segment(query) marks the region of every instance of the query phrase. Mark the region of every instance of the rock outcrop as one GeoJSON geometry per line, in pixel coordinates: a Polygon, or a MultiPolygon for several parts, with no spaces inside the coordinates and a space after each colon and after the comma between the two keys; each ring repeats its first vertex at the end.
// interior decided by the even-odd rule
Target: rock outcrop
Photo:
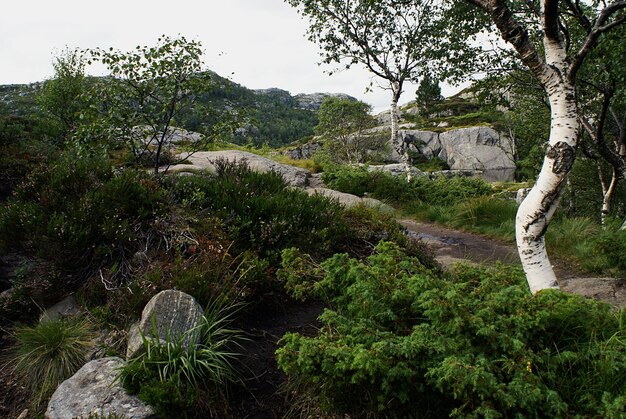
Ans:
{"type": "Polygon", "coordinates": [[[335,97],[341,99],[353,100],[356,101],[357,99],[353,97],[346,94],[340,93],[312,93],[310,94],[297,94],[294,98],[296,103],[296,107],[298,108],[316,111],[320,109],[322,103],[326,98],[331,97],[335,97]]]}
{"type": "Polygon", "coordinates": [[[314,153],[322,147],[321,143],[317,142],[309,142],[297,147],[291,148],[284,151],[283,154],[295,160],[309,159],[313,157],[314,153]]]}
{"type": "Polygon", "coordinates": [[[304,190],[310,195],[318,194],[337,201],[340,204],[348,208],[359,205],[363,205],[367,207],[376,208],[382,211],[392,212],[394,210],[387,205],[376,199],[364,197],[362,198],[355,195],[321,187],[317,187],[315,188],[308,188],[304,190]]]}
{"type": "Polygon", "coordinates": [[[169,170],[175,172],[179,171],[198,170],[207,170],[213,172],[216,170],[215,162],[219,160],[223,160],[231,162],[244,162],[253,170],[261,172],[275,171],[281,174],[291,186],[301,187],[305,186],[310,172],[304,169],[299,168],[279,163],[252,153],[234,150],[225,150],[227,151],[198,152],[190,156],[187,160],[190,164],[180,164],[169,167],[169,170]]]}
{"type": "Polygon", "coordinates": [[[120,368],[126,365],[122,359],[115,357],[109,357],[91,361],[86,364],[73,376],[65,381],[56,389],[49,402],[45,415],[46,419],[86,418],[92,415],[100,415],[96,417],[107,417],[112,416],[133,419],[146,419],[155,417],[153,409],[135,396],[128,395],[117,378],[120,372],[120,368]]]}
{"type": "Polygon", "coordinates": [[[188,332],[196,328],[200,324],[203,314],[203,310],[193,297],[180,291],[172,290],[165,290],[152,297],[143,310],[141,320],[136,324],[132,326],[129,335],[126,355],[127,359],[137,356],[144,349],[142,334],[147,338],[151,338],[164,340],[168,334],[170,339],[175,340],[185,335],[183,345],[187,347],[193,344],[194,335],[188,332]]]}

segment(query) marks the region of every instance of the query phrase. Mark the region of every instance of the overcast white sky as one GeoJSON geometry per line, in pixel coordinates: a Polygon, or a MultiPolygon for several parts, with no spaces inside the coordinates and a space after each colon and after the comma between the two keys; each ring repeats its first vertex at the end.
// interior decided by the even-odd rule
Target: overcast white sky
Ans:
{"type": "MultiPolygon", "coordinates": [[[[276,87],[287,90],[292,93],[337,92],[347,93],[373,105],[377,112],[388,107],[389,93],[375,87],[373,92],[364,93],[372,78],[366,70],[355,68],[328,76],[323,70],[331,70],[330,66],[318,66],[319,58],[317,46],[308,41],[304,35],[308,24],[284,0],[109,0],[102,2],[83,0],[17,0],[4,3],[0,21],[0,84],[27,83],[43,80],[53,75],[52,62],[54,55],[66,47],[73,48],[112,47],[126,51],[137,45],[154,45],[161,34],[173,36],[180,35],[201,41],[205,50],[204,60],[208,68],[245,86],[254,89],[276,87]]],[[[415,87],[408,85],[405,90],[402,103],[407,102],[414,97],[415,87]]],[[[459,90],[444,88],[444,95],[459,90]]]]}

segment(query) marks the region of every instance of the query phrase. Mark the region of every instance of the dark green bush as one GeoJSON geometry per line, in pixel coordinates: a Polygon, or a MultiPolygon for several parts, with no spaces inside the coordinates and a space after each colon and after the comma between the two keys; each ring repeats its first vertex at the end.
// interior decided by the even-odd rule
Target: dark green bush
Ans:
{"type": "Polygon", "coordinates": [[[158,184],[143,172],[127,171],[115,173],[107,158],[94,157],[83,158],[67,155],[50,166],[43,166],[34,172],[19,186],[13,199],[8,202],[0,217],[0,242],[4,248],[20,248],[54,264],[72,274],[79,270],[86,271],[122,259],[133,252],[139,244],[143,232],[149,228],[149,222],[163,205],[163,195],[158,184]]]}
{"type": "Polygon", "coordinates": [[[326,276],[312,286],[332,307],[320,317],[324,324],[316,338],[287,333],[277,354],[279,365],[293,380],[319,392],[318,400],[325,411],[356,416],[379,415],[393,417],[415,416],[524,417],[616,417],[625,414],[624,396],[626,389],[626,354],[623,349],[626,336],[626,313],[602,303],[557,291],[544,291],[532,297],[519,271],[501,265],[491,269],[465,266],[448,279],[433,275],[414,258],[408,258],[394,244],[382,243],[365,263],[338,254],[321,265],[326,276]]]}
{"type": "Polygon", "coordinates": [[[173,179],[172,188],[177,201],[197,210],[206,209],[224,220],[235,243],[233,250],[235,254],[250,248],[261,256],[273,255],[284,248],[295,246],[313,253],[328,253],[335,238],[343,233],[344,226],[337,222],[342,212],[341,206],[322,196],[309,196],[306,192],[289,187],[278,173],[258,173],[241,164],[230,164],[224,163],[219,165],[216,176],[204,175],[194,175],[173,179]]]}

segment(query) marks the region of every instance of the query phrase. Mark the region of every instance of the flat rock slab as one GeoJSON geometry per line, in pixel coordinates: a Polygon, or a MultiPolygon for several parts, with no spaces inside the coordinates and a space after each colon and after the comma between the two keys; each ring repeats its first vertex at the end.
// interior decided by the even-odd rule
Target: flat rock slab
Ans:
{"type": "Polygon", "coordinates": [[[169,167],[169,171],[177,172],[189,170],[207,170],[214,173],[216,169],[215,162],[219,160],[224,160],[230,162],[244,162],[253,170],[263,173],[273,171],[280,173],[289,185],[299,187],[304,187],[307,183],[307,179],[310,174],[308,170],[280,163],[252,153],[234,150],[223,150],[225,151],[202,152],[198,152],[187,158],[189,164],[180,164],[169,167]]]}
{"type": "Polygon", "coordinates": [[[101,415],[99,417],[107,417],[111,416],[133,419],[155,418],[154,410],[136,397],[126,393],[117,377],[125,363],[122,359],[115,357],[110,357],[91,361],[86,364],[73,376],[62,383],[56,390],[52,396],[45,414],[46,419],[86,418],[92,415],[101,415]]]}
{"type": "Polygon", "coordinates": [[[378,210],[393,212],[392,208],[378,200],[371,198],[362,198],[355,195],[341,192],[330,189],[319,187],[314,188],[308,188],[304,190],[310,195],[318,194],[337,201],[342,205],[349,208],[358,205],[364,205],[368,207],[380,209],[378,210]]]}
{"type": "MultiPolygon", "coordinates": [[[[172,340],[179,339],[189,331],[195,328],[200,324],[203,314],[203,310],[193,297],[185,293],[174,290],[165,290],[152,297],[143,310],[141,320],[130,329],[126,357],[130,359],[140,354],[144,349],[142,335],[149,339],[159,339],[164,342],[168,336],[172,340]]],[[[188,347],[192,343],[193,335],[188,333],[183,343],[183,347],[188,347]]]]}

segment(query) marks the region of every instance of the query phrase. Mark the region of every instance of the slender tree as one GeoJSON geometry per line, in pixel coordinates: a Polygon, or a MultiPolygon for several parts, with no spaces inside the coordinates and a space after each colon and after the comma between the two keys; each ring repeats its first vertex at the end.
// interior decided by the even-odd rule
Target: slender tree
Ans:
{"type": "Polygon", "coordinates": [[[400,144],[398,133],[399,116],[398,105],[405,83],[416,82],[428,72],[432,73],[436,64],[446,49],[445,42],[447,30],[441,19],[443,10],[441,3],[434,0],[285,0],[292,6],[298,9],[301,14],[310,20],[308,34],[311,41],[319,45],[323,62],[343,64],[346,69],[355,64],[361,64],[374,75],[383,80],[391,94],[391,145],[408,166],[408,157],[404,144],[400,144]]]}
{"type": "Polygon", "coordinates": [[[558,283],[545,248],[544,236],[549,223],[556,210],[567,182],[567,176],[572,166],[581,137],[581,128],[577,99],[576,82],[578,73],[587,58],[597,45],[604,34],[626,21],[626,0],[617,0],[608,4],[599,2],[598,9],[581,6],[579,1],[541,0],[537,2],[515,2],[507,0],[463,0],[486,13],[505,41],[512,45],[519,58],[540,82],[549,100],[551,115],[550,135],[542,169],[532,190],[520,206],[516,219],[516,236],[518,249],[530,288],[533,293],[546,288],[558,288],[558,283]],[[573,45],[564,20],[570,17],[577,19],[585,29],[586,35],[580,44],[573,45]],[[523,16],[536,16],[535,24],[523,16]]]}

